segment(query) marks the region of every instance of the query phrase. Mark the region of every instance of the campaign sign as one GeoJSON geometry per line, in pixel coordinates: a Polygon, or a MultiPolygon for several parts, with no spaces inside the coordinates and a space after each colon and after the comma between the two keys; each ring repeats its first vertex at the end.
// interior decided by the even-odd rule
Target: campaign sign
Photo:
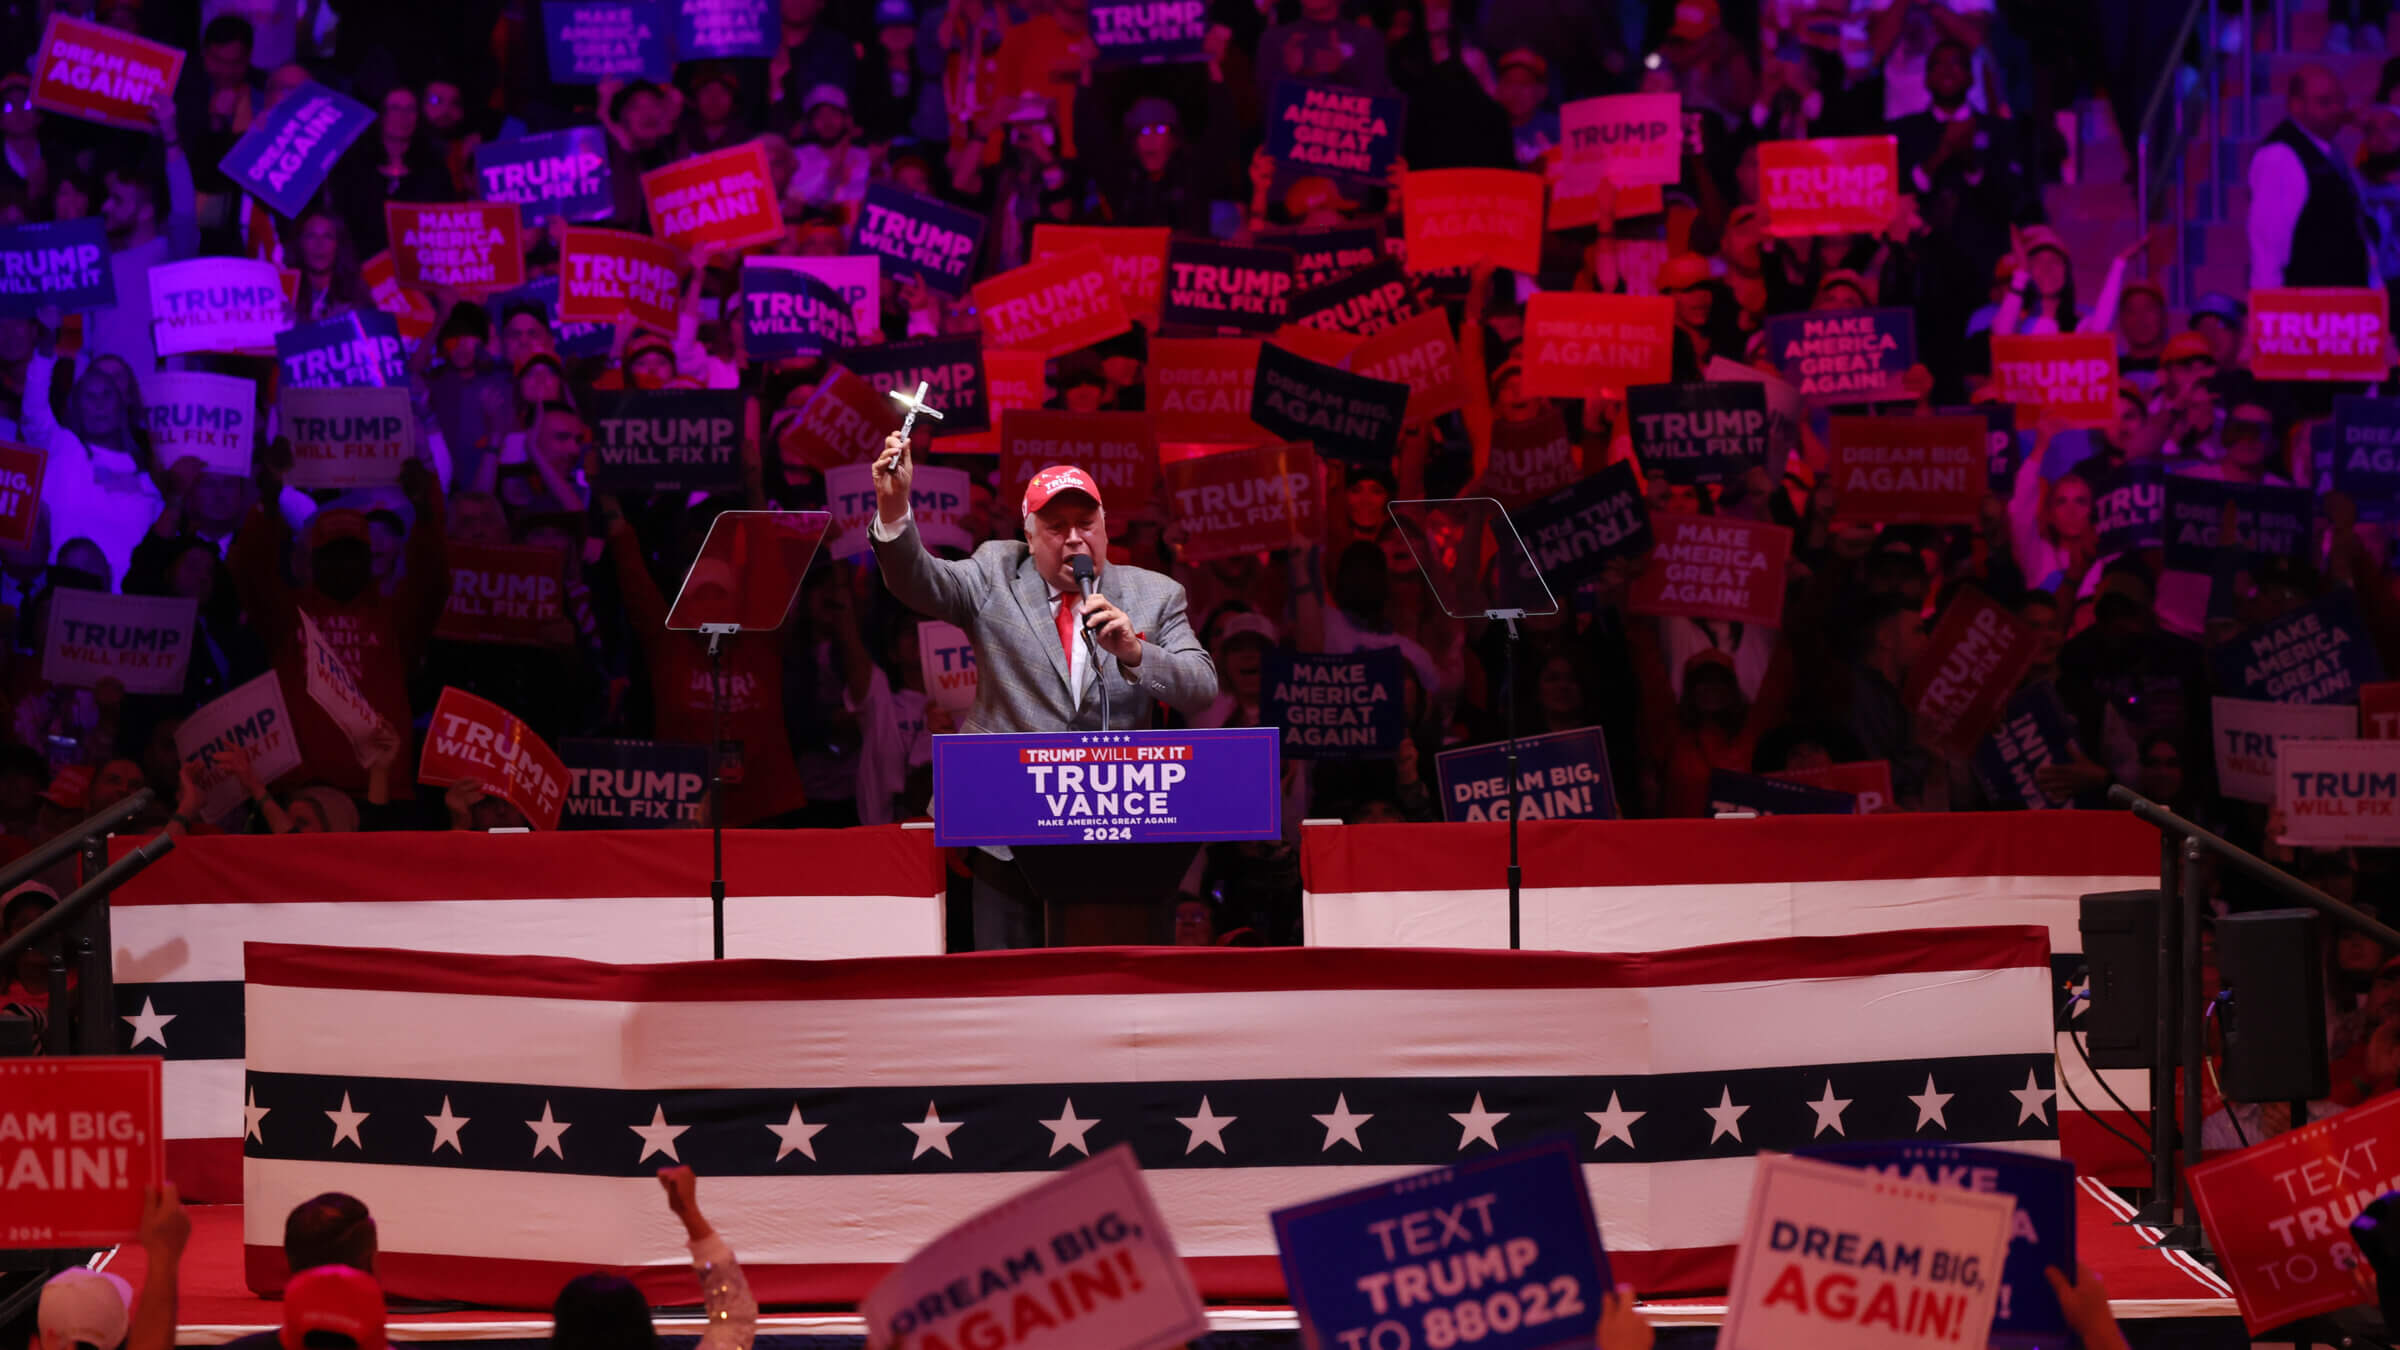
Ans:
{"type": "Polygon", "coordinates": [[[1529,396],[1569,399],[1587,398],[1636,385],[1661,384],[1673,377],[1674,302],[1670,297],[1546,291],[1535,294],[1524,307],[1523,386],[1529,396]]]}
{"type": "Polygon", "coordinates": [[[742,283],[745,288],[753,284],[759,269],[786,269],[810,275],[838,295],[849,312],[855,331],[862,339],[881,333],[881,259],[873,255],[855,254],[792,257],[756,254],[744,257],[742,283]]]}
{"type": "Polygon", "coordinates": [[[707,823],[709,752],[704,745],[632,739],[573,738],[562,740],[558,748],[568,776],[568,794],[559,820],[562,829],[648,829],[698,827],[707,823]]]}
{"type": "Polygon", "coordinates": [[[2068,1272],[2077,1269],[2076,1194],[2075,1169],[2071,1162],[2004,1149],[1974,1147],[1943,1142],[1861,1141],[1808,1146],[1798,1152],[1805,1157],[1919,1183],[2013,1197],[2015,1210],[1989,1344],[2002,1350],[2062,1350],[2072,1339],[2066,1320],[2043,1271],[2049,1266],[2068,1272]]]}
{"type": "Polygon", "coordinates": [[[2382,288],[2271,288],[2252,291],[2248,337],[2251,372],[2260,380],[2380,382],[2389,373],[2388,328],[2388,295],[2382,288]]]}
{"type": "Polygon", "coordinates": [[[606,133],[597,127],[582,126],[478,145],[473,161],[483,201],[516,205],[527,222],[554,219],[589,221],[605,219],[612,213],[613,203],[606,133]]]}
{"type": "Polygon", "coordinates": [[[2315,494],[2306,488],[2224,482],[2171,472],[2165,478],[2163,530],[2166,568],[2207,574],[2214,570],[2225,503],[2234,502],[2239,543],[2248,566],[2274,558],[2300,555],[2314,546],[2315,494]]]}
{"type": "Polygon", "coordinates": [[[299,613],[306,691],[311,699],[348,738],[363,765],[369,744],[386,724],[357,682],[357,674],[340,648],[328,641],[312,616],[303,610],[299,613]]]}
{"type": "Polygon", "coordinates": [[[860,338],[854,309],[844,296],[812,272],[782,264],[799,260],[752,257],[743,260],[741,287],[744,323],[742,351],[751,359],[778,359],[814,355],[856,346],[860,338]]]}
{"type": "Polygon", "coordinates": [[[536,830],[557,830],[569,782],[564,762],[534,730],[500,706],[456,688],[444,686],[426,730],[417,782],[445,789],[463,780],[474,779],[488,792],[516,807],[536,830]]]}
{"type": "Polygon", "coordinates": [[[2117,421],[2119,400],[2119,370],[2115,337],[2110,334],[2062,334],[2028,335],[1996,334],[1991,337],[1992,382],[1999,395],[2037,418],[2068,427],[2111,427],[2117,421]]]}
{"type": "Polygon", "coordinates": [[[213,766],[214,756],[229,751],[248,758],[250,770],[262,784],[300,768],[303,758],[278,676],[270,670],[232,689],[192,712],[176,729],[174,742],[180,764],[195,777],[202,796],[201,818],[223,822],[248,796],[237,773],[213,766]]]}
{"type": "MultiPolygon", "coordinates": [[[[428,297],[422,291],[400,287],[391,250],[387,247],[363,262],[360,268],[361,278],[374,308],[393,317],[401,335],[411,346],[432,336],[437,315],[428,297]]],[[[520,288],[515,292],[489,298],[496,328],[499,324],[501,303],[511,296],[524,294],[528,288],[520,288]]],[[[553,309],[557,281],[554,275],[543,279],[554,297],[549,307],[553,309]]],[[[562,344],[561,355],[570,355],[562,344]]]]}
{"type": "Polygon", "coordinates": [[[2040,636],[2032,625],[1970,586],[1959,590],[1938,623],[1911,671],[1902,702],[1912,710],[1918,742],[1960,757],[1969,757],[1992,728],[2035,656],[2040,636]]]}
{"type": "Polygon", "coordinates": [[[524,248],[519,211],[515,205],[490,203],[419,204],[386,202],[385,213],[397,280],[404,286],[430,287],[447,286],[467,294],[484,294],[521,285],[525,282],[524,248]]]}
{"type": "Polygon", "coordinates": [[[452,583],[446,606],[433,635],[451,641],[533,646],[547,643],[546,630],[563,618],[563,557],[555,548],[484,545],[453,541],[446,548],[452,583]]]}
{"type": "Polygon", "coordinates": [[[1032,261],[1038,263],[1085,248],[1099,249],[1119,296],[1131,319],[1154,326],[1159,323],[1163,295],[1165,257],[1171,231],[1165,227],[1149,228],[1062,225],[1044,222],[1035,224],[1032,233],[1032,261]]]}
{"type": "Polygon", "coordinates": [[[1772,627],[1780,625],[1792,533],[1787,527],[1726,517],[1659,513],[1650,520],[1658,541],[1648,568],[1632,581],[1627,602],[1633,612],[1754,623],[1772,627]]]}
{"type": "Polygon", "coordinates": [[[899,429],[904,415],[895,403],[864,380],[837,365],[832,367],[816,390],[778,434],[779,453],[788,466],[807,465],[823,472],[837,466],[864,462],[880,452],[886,437],[899,429]]]}
{"type": "Polygon", "coordinates": [[[1264,152],[1287,169],[1300,174],[1322,174],[1351,182],[1380,183],[1388,176],[1404,135],[1407,99],[1400,96],[1381,96],[1350,88],[1292,80],[1278,80],[1272,87],[1264,152]]]}
{"type": "Polygon", "coordinates": [[[1724,769],[1711,769],[1708,784],[1710,808],[1714,813],[1749,812],[1760,816],[1812,814],[1848,815],[1857,813],[1857,799],[1848,793],[1724,769]]]}
{"type": "Polygon", "coordinates": [[[160,370],[144,378],[141,419],[158,463],[171,467],[187,457],[199,460],[208,472],[244,478],[251,474],[256,436],[256,384],[250,379],[199,371],[160,370]]]}
{"type": "Polygon", "coordinates": [[[1265,241],[1293,251],[1295,287],[1301,290],[1317,287],[1389,256],[1382,224],[1371,223],[1362,225],[1274,232],[1264,236],[1265,241]]]}
{"type": "Polygon", "coordinates": [[[2400,399],[2341,396],[2334,399],[2332,431],[2334,440],[2329,487],[2352,498],[2362,519],[2380,521],[2400,519],[2400,399]]]}
{"type": "Polygon", "coordinates": [[[653,236],[687,252],[711,243],[727,250],[780,239],[784,232],[782,212],[763,146],[754,141],[680,160],[643,174],[640,180],[653,236]]]}
{"type": "Polygon", "coordinates": [[[2245,699],[2314,704],[2357,703],[2362,688],[2383,678],[2379,657],[2363,626],[2353,590],[2338,587],[2311,604],[2254,627],[2214,649],[2210,655],[2219,686],[2228,693],[2245,699]]]}
{"type": "Polygon", "coordinates": [[[42,450],[0,442],[0,547],[22,548],[30,542],[38,524],[47,453],[42,450]]]}
{"type": "Polygon", "coordinates": [[[958,627],[938,620],[920,620],[917,631],[922,685],[928,699],[954,714],[962,713],[974,705],[978,688],[978,671],[971,637],[958,627]]]}
{"type": "Polygon", "coordinates": [[[1024,351],[1054,358],[1127,332],[1133,326],[1105,257],[1096,249],[1084,248],[1012,269],[976,285],[972,290],[986,348],[1024,351]]]}
{"type": "Polygon", "coordinates": [[[1138,412],[1079,412],[1045,409],[1021,409],[1001,414],[999,499],[1009,511],[1021,505],[1025,489],[1038,471],[1055,464],[1076,465],[1090,474],[1106,500],[1116,502],[1120,511],[1139,510],[1151,498],[1159,459],[1158,438],[1149,414],[1138,412]]]}
{"type": "Polygon", "coordinates": [[[1272,440],[1275,436],[1250,418],[1261,341],[1257,339],[1179,339],[1162,337],[1151,340],[1145,376],[1145,405],[1163,435],[1172,440],[1255,444],[1272,440]]]}
{"type": "MultiPolygon", "coordinates": [[[[914,521],[926,548],[953,549],[963,553],[972,552],[975,543],[964,524],[970,505],[970,476],[965,470],[922,464],[915,467],[909,492],[914,521]]],[[[850,463],[825,470],[826,506],[834,518],[827,546],[832,557],[847,559],[865,558],[871,551],[869,528],[877,509],[872,463],[850,463]]]]}
{"type": "Polygon", "coordinates": [[[1835,520],[1892,523],[1972,524],[1978,521],[1988,490],[1987,424],[1980,417],[1928,416],[1837,416],[1830,419],[1831,470],[1837,491],[1835,520]]]}
{"type": "Polygon", "coordinates": [[[777,53],[782,35],[780,15],[774,0],[675,0],[675,56],[680,61],[771,58],[777,53]]]}
{"type": "Polygon", "coordinates": [[[1781,237],[1855,233],[1879,234],[1890,225],[1898,204],[1897,138],[1886,136],[1763,141],[1758,147],[1759,194],[1769,233],[1781,237]]]}
{"type": "Polygon", "coordinates": [[[2275,801],[2277,761],[2281,744],[2294,739],[2348,739],[2357,736],[2358,715],[2350,706],[2277,703],[2217,696],[2211,699],[2216,771],[2221,795],[2235,800],[2266,804],[2275,801]]]}
{"type": "Polygon", "coordinates": [[[156,131],[155,103],[175,90],[185,57],[184,51],[108,26],[53,12],[44,28],[32,71],[31,101],[36,108],[102,124],[147,133],[156,131]]]}
{"type": "Polygon", "coordinates": [[[1464,395],[1459,385],[1457,344],[1446,313],[1438,308],[1421,312],[1359,342],[1343,360],[1344,369],[1380,381],[1406,384],[1409,394],[1404,416],[1408,423],[1417,423],[1455,411],[1463,405],[1464,395]]]}
{"type": "Polygon", "coordinates": [[[503,326],[506,313],[511,307],[521,305],[544,314],[553,331],[559,355],[563,358],[606,355],[613,344],[612,324],[588,321],[568,322],[559,313],[562,285],[559,276],[553,274],[532,280],[522,287],[490,297],[487,302],[496,329],[503,326]]]}
{"type": "Polygon", "coordinates": [[[1403,227],[1407,267],[1414,274],[1470,267],[1487,257],[1497,266],[1528,274],[1539,272],[1544,218],[1545,181],[1539,173],[1479,168],[1410,171],[1403,182],[1403,227]]]}
{"type": "Polygon", "coordinates": [[[1571,174],[1580,173],[1616,187],[1670,185],[1681,181],[1684,140],[1680,93],[1639,93],[1594,97],[1567,103],[1561,107],[1561,156],[1571,174]]]}
{"type": "Polygon", "coordinates": [[[927,286],[955,300],[966,295],[985,223],[982,215],[882,183],[870,183],[866,190],[852,244],[855,251],[877,255],[887,260],[893,277],[919,277],[927,286]]]}
{"type": "Polygon", "coordinates": [[[1259,723],[1283,728],[1283,754],[1290,759],[1331,759],[1383,756],[1395,753],[1406,735],[1402,654],[1394,647],[1336,655],[1271,650],[1264,655],[1259,723]]]}
{"type": "Polygon", "coordinates": [[[1098,52],[1096,64],[1101,70],[1142,65],[1198,62],[1204,60],[1208,24],[1206,0],[1093,0],[1088,9],[1089,35],[1098,52]]]}
{"type": "Polygon", "coordinates": [[[1271,727],[1163,731],[1028,733],[936,736],[933,741],[935,843],[939,846],[1034,845],[1091,842],[1196,842],[1280,838],[1280,733],[1271,727]]]}
{"type": "Polygon", "coordinates": [[[2165,470],[2156,460],[2131,461],[2105,474],[2093,497],[2093,526],[2098,538],[2098,549],[2102,556],[2161,546],[2164,536],[2165,470]]]}
{"type": "Polygon", "coordinates": [[[2037,771],[2044,767],[2071,763],[2075,756],[2074,729],[2053,685],[2046,682],[2021,689],[2008,703],[1996,725],[1977,747],[1971,761],[1973,771],[1987,793],[1996,800],[2015,802],[2029,809],[2051,809],[2069,806],[2071,797],[2053,795],[2038,786],[2037,771]]]}
{"type": "Polygon", "coordinates": [[[1396,259],[1385,258],[1320,285],[1298,292],[1289,303],[1290,321],[1306,329],[1361,338],[1388,331],[1419,313],[1406,275],[1396,259]]]}
{"type": "Polygon", "coordinates": [[[2389,1094],[2194,1167],[2188,1174],[2194,1205],[2237,1300],[2246,1328],[2255,1336],[2299,1319],[2372,1301],[2359,1280],[2365,1258],[2358,1252],[2348,1222],[2366,1202],[2400,1186],[2400,1157],[2395,1157],[2393,1140],[2400,1129],[2400,1095],[2389,1094]]]}
{"type": "Polygon", "coordinates": [[[416,454],[416,422],[407,388],[286,387],[280,396],[281,426],[291,448],[292,464],[285,482],[303,490],[333,490],[390,485],[398,481],[402,465],[416,454]]]}
{"type": "Polygon", "coordinates": [[[2359,692],[2359,736],[2371,740],[2400,740],[2400,682],[2381,682],[2362,686],[2359,692]]]}
{"type": "Polygon", "coordinates": [[[275,264],[254,259],[210,256],[160,264],[148,270],[155,342],[161,357],[199,352],[248,353],[272,351],[277,334],[289,326],[289,308],[275,264]]]}
{"type": "Polygon", "coordinates": [[[741,475],[740,455],[745,425],[744,395],[738,390],[630,390],[619,393],[593,422],[593,480],[616,491],[705,490],[738,485],[741,475]]]}
{"type": "Polygon", "coordinates": [[[163,1058],[152,1055],[0,1058],[0,1214],[0,1249],[97,1248],[133,1241],[140,1230],[146,1192],[166,1180],[162,1098],[163,1058]]]}
{"type": "MultiPolygon", "coordinates": [[[[1355,1347],[1476,1345],[1487,1350],[1531,1350],[1592,1344],[1603,1298],[1615,1289],[1575,1143],[1561,1134],[1272,1213],[1286,1286],[1313,1350],[1355,1347]],[[1449,1291],[1428,1293],[1427,1269],[1454,1273],[1449,1291]]],[[[1358,1124],[1329,1125],[1331,1141],[1355,1145],[1358,1124]]],[[[1369,1120],[1339,1107],[1332,1120],[1369,1120]]]]}
{"type": "Polygon", "coordinates": [[[2006,500],[2012,491],[2019,462],[2019,449],[2016,437],[2017,409],[2013,404],[2002,402],[1985,402],[1965,406],[1936,408],[1935,412],[1941,416],[1973,417],[1984,423],[1988,490],[2006,500]]]}
{"type": "Polygon", "coordinates": [[[1317,458],[1305,444],[1282,444],[1188,456],[1165,465],[1162,470],[1183,535],[1177,556],[1194,563],[1301,546],[1320,539],[1323,533],[1323,492],[1317,458]]]}
{"type": "Polygon", "coordinates": [[[1625,391],[1633,449],[1645,468],[1678,485],[1739,482],[1750,468],[1767,465],[1769,430],[1766,386],[1755,382],[1689,382],[1632,386],[1625,391]]]}
{"type": "MultiPolygon", "coordinates": [[[[927,386],[927,402],[945,415],[937,424],[920,418],[919,430],[930,425],[942,436],[990,429],[993,421],[992,404],[986,385],[987,354],[975,335],[963,335],[887,343],[845,351],[838,356],[841,365],[884,396],[893,390],[913,395],[920,384],[927,386]]],[[[897,412],[897,406],[886,396],[882,401],[897,412]]]]}
{"type": "Polygon", "coordinates": [[[551,83],[566,85],[595,85],[606,81],[640,79],[664,81],[671,73],[672,59],[668,46],[670,31],[653,0],[544,0],[542,8],[551,83]]]}
{"type": "Polygon", "coordinates": [[[1510,510],[1519,510],[1584,478],[1579,451],[1559,404],[1539,400],[1532,415],[1519,419],[1496,419],[1491,426],[1491,447],[1483,471],[1472,486],[1473,490],[1498,499],[1510,510]]]}
{"type": "Polygon", "coordinates": [[[1654,545],[1647,506],[1632,463],[1619,461],[1515,512],[1514,521],[1531,561],[1553,592],[1563,592],[1599,577],[1612,559],[1646,556],[1654,545]]]}
{"type": "Polygon", "coordinates": [[[935,1350],[939,1347],[1009,1346],[1013,1350],[1170,1350],[1207,1333],[1206,1312],[1146,1185],[1131,1144],[1119,1143],[1020,1192],[942,1234],[885,1277],[860,1305],[869,1350],[935,1350]]]}
{"type": "Polygon", "coordinates": [[[2383,847],[2400,844],[2400,743],[2384,740],[2291,739],[2278,745],[2276,804],[2284,816],[2280,843],[2320,848],[2383,847]]]}
{"type": "Polygon", "coordinates": [[[1894,797],[1889,760],[1874,760],[1833,764],[1810,769],[1788,769],[1768,776],[1776,779],[1845,793],[1854,796],[1858,814],[1872,814],[1890,807],[1894,797]]]}
{"type": "Polygon", "coordinates": [[[622,313],[629,312],[641,323],[663,332],[673,332],[677,325],[680,286],[685,258],[681,251],[649,236],[622,231],[570,226],[561,231],[558,316],[568,321],[613,324],[622,313]]]}
{"type": "Polygon", "coordinates": [[[274,337],[282,389],[366,388],[404,386],[407,382],[406,361],[395,318],[381,310],[354,310],[287,329],[274,337]]]}
{"type": "Polygon", "coordinates": [[[46,305],[73,313],[112,308],[117,302],[105,226],[97,216],[73,220],[0,226],[0,317],[29,318],[46,305]]]}
{"type": "Polygon", "coordinates": [[[1166,285],[1162,300],[1162,320],[1166,325],[1256,333],[1271,332],[1287,320],[1293,283],[1293,259],[1288,249],[1266,247],[1244,247],[1176,237],[1168,245],[1166,285]]]}
{"type": "Polygon", "coordinates": [[[286,219],[296,219],[323,185],[333,167],[349,146],[377,120],[378,113],[359,102],[310,80],[255,117],[248,130],[219,162],[221,173],[286,219]]]}
{"type": "Polygon", "coordinates": [[[1325,456],[1364,464],[1387,465],[1396,453],[1411,391],[1406,384],[1376,380],[1301,357],[1269,341],[1260,347],[1250,419],[1281,437],[1310,443],[1325,456]]]}
{"type": "Polygon", "coordinates": [[[182,692],[197,613],[197,600],[180,596],[136,596],[63,588],[52,595],[41,676],[53,685],[89,688],[113,679],[131,694],[176,694],[182,692]]]}
{"type": "Polygon", "coordinates": [[[1445,822],[1503,821],[1520,808],[1523,820],[1562,819],[1617,819],[1619,814],[1609,770],[1605,736],[1600,728],[1592,727],[1517,739],[1519,795],[1512,799],[1506,782],[1507,743],[1499,742],[1440,751],[1435,760],[1445,822]]]}
{"type": "Polygon", "coordinates": [[[1896,308],[1816,312],[1774,317],[1768,320],[1767,349],[1779,372],[1796,386],[1804,402],[1817,405],[1875,402],[1909,397],[1902,379],[1916,360],[1913,311],[1896,308]]]}
{"type": "Polygon", "coordinates": [[[1916,1350],[1929,1343],[1985,1344],[1993,1327],[2013,1227],[2014,1200],[2005,1193],[1929,1184],[1800,1157],[1760,1156],[1718,1340],[1722,1350],[1789,1350],[1796,1346],[1845,1346],[1860,1350],[1916,1350]]]}

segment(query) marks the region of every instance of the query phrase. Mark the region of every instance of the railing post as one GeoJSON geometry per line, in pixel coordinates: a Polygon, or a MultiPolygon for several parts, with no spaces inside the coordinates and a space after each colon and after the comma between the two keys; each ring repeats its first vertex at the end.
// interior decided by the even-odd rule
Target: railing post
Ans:
{"type": "MultiPolygon", "coordinates": [[[[79,975],[78,1033],[75,1038],[78,1054],[115,1054],[118,1022],[113,987],[113,945],[109,899],[105,896],[89,906],[62,947],[76,952],[79,975]]],[[[85,839],[81,860],[81,879],[87,882],[107,866],[107,835],[94,835],[85,839]]]]}

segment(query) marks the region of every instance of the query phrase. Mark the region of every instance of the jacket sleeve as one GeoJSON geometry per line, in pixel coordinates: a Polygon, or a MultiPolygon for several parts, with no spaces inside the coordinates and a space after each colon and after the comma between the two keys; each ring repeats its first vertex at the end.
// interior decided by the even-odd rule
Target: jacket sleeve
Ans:
{"type": "Polygon", "coordinates": [[[1142,638],[1142,662],[1135,668],[1118,667],[1124,678],[1158,701],[1189,715],[1210,706],[1220,690],[1212,659],[1188,623],[1186,592],[1181,584],[1162,578],[1171,590],[1156,632],[1142,638]]]}
{"type": "MultiPolygon", "coordinates": [[[[912,610],[971,631],[974,617],[988,589],[975,562],[937,559],[926,549],[912,516],[902,521],[896,536],[885,539],[878,530],[870,529],[870,539],[880,572],[891,594],[912,610]]],[[[1179,588],[1177,614],[1181,613],[1179,588]]]]}

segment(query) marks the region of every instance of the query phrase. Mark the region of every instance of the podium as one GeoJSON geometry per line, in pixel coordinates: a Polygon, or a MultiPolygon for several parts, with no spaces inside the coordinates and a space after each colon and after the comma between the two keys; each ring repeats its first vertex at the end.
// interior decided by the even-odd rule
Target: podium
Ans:
{"type": "Polygon", "coordinates": [[[1274,727],[1188,730],[937,735],[933,745],[935,843],[1005,856],[1042,907],[1046,946],[1139,945],[1152,942],[1149,920],[1174,894],[1200,844],[1281,838],[1280,730],[1274,727]]]}

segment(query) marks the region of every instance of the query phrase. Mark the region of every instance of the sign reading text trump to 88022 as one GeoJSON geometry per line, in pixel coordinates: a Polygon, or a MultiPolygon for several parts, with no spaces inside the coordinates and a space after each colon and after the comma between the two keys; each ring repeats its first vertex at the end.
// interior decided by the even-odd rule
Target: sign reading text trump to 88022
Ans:
{"type": "MultiPolygon", "coordinates": [[[[1279,729],[1270,727],[1165,731],[1018,733],[934,737],[934,818],[937,846],[1258,840],[1280,837],[1279,729]]],[[[1134,686],[1122,683],[1112,694],[1130,714],[1141,694],[1134,686]]],[[[1114,661],[1100,678],[1115,679],[1114,661]]]]}

